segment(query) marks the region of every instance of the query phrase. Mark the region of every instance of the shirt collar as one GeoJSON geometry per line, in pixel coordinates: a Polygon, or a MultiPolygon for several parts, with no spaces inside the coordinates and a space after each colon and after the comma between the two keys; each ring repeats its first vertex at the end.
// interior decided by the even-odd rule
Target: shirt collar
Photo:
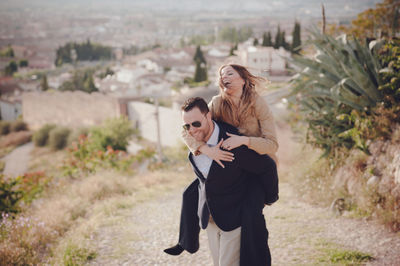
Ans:
{"type": "Polygon", "coordinates": [[[214,145],[218,144],[218,140],[219,132],[220,130],[218,125],[213,120],[214,125],[214,129],[212,134],[207,142],[208,145],[214,145]]]}

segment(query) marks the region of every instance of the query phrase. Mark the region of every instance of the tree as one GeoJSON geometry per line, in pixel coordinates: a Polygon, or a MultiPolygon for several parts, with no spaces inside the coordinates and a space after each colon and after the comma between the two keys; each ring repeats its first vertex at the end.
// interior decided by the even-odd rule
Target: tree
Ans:
{"type": "Polygon", "coordinates": [[[194,76],[194,81],[197,82],[205,81],[208,79],[207,74],[206,60],[205,59],[202,51],[201,50],[200,46],[197,46],[195,55],[194,55],[193,59],[196,65],[196,68],[194,76]]]}
{"type": "Polygon", "coordinates": [[[230,51],[229,56],[234,56],[234,54],[235,56],[234,51],[238,49],[238,44],[236,43],[235,45],[231,47],[230,51]]]}
{"type": "Polygon", "coordinates": [[[19,62],[19,67],[27,67],[29,63],[28,60],[24,59],[21,59],[19,62]]]}
{"type": "Polygon", "coordinates": [[[196,68],[194,76],[194,80],[195,82],[199,82],[206,81],[208,79],[207,74],[207,69],[205,64],[200,62],[196,62],[196,68]]]}
{"type": "Polygon", "coordinates": [[[259,44],[258,38],[254,38],[253,45],[254,46],[258,46],[259,44]]]}
{"type": "Polygon", "coordinates": [[[263,38],[262,46],[266,47],[270,47],[273,46],[272,43],[272,39],[271,34],[270,32],[266,33],[264,31],[263,38]]]}
{"type": "Polygon", "coordinates": [[[234,43],[242,42],[248,39],[253,35],[253,30],[249,27],[245,27],[238,30],[234,27],[225,27],[220,30],[218,35],[218,39],[229,42],[234,43]]]}
{"type": "Polygon", "coordinates": [[[293,36],[292,40],[292,44],[291,49],[292,53],[294,53],[299,54],[301,49],[300,47],[301,45],[301,30],[300,23],[296,21],[295,24],[294,29],[292,35],[293,36]]]}
{"type": "Polygon", "coordinates": [[[279,24],[278,26],[277,33],[276,33],[274,45],[273,47],[276,49],[277,49],[282,46],[281,40],[282,42],[282,36],[279,24]]]}
{"type": "Polygon", "coordinates": [[[47,80],[47,76],[45,75],[43,75],[40,83],[40,88],[41,86],[42,91],[47,91],[49,88],[47,80]]]}
{"type": "Polygon", "coordinates": [[[90,93],[93,92],[98,91],[98,90],[94,83],[93,79],[93,75],[91,74],[92,75],[88,75],[84,81],[83,87],[83,91],[90,93]]]}
{"type": "Polygon", "coordinates": [[[89,93],[93,92],[98,91],[98,88],[94,86],[93,77],[93,70],[88,69],[83,72],[76,71],[73,76],[72,80],[65,81],[59,88],[60,91],[72,91],[79,90],[84,91],[89,93]]]}
{"type": "Polygon", "coordinates": [[[267,45],[267,34],[265,31],[263,34],[262,46],[266,47],[267,45]]]}
{"type": "Polygon", "coordinates": [[[202,51],[200,46],[199,44],[196,48],[196,51],[194,56],[193,59],[196,63],[198,62],[206,64],[206,60],[205,59],[202,51]]]}
{"type": "Polygon", "coordinates": [[[97,44],[91,43],[89,39],[84,43],[68,43],[63,46],[58,48],[56,52],[56,58],[55,62],[56,66],[60,66],[64,63],[71,63],[75,60],[80,61],[108,60],[112,58],[112,49],[109,47],[97,44]],[[72,54],[76,54],[76,58],[73,58],[72,54]]]}
{"type": "Polygon", "coordinates": [[[359,14],[356,19],[352,21],[352,25],[348,33],[352,34],[360,38],[370,37],[371,38],[378,38],[382,36],[395,37],[400,30],[400,18],[399,14],[400,10],[400,1],[396,0],[384,0],[384,2],[376,4],[376,8],[374,9],[371,8],[359,14]]]}
{"type": "Polygon", "coordinates": [[[18,71],[18,66],[16,62],[15,61],[11,61],[5,68],[5,75],[10,76],[11,76],[16,72],[18,71]]]}
{"type": "Polygon", "coordinates": [[[290,50],[290,46],[289,43],[286,42],[286,40],[285,35],[286,37],[285,31],[283,31],[282,30],[280,39],[281,45],[284,49],[289,51],[290,50]]]}
{"type": "Polygon", "coordinates": [[[9,44],[8,47],[4,49],[0,52],[0,56],[7,57],[15,57],[14,51],[12,47],[9,44]]]}

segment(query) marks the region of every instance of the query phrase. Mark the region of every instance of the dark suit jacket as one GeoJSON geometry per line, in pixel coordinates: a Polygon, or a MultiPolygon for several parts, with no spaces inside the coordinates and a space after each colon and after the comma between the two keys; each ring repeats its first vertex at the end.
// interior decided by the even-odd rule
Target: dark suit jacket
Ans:
{"type": "MultiPolygon", "coordinates": [[[[209,210],[218,227],[225,231],[230,231],[242,225],[241,246],[241,265],[265,265],[270,264],[270,256],[267,242],[268,236],[262,211],[264,203],[270,204],[278,199],[278,179],[275,162],[268,155],[260,155],[244,146],[231,150],[236,158],[231,162],[224,162],[225,168],[220,167],[217,163],[213,162],[206,180],[194,164],[191,153],[188,157],[198,178],[184,191],[182,207],[179,243],[183,248],[192,253],[198,250],[199,219],[197,214],[200,206],[200,213],[202,218],[200,222],[202,228],[206,228],[208,222],[209,210]],[[199,188],[199,193],[195,192],[199,188]]],[[[238,134],[236,128],[224,123],[218,123],[220,129],[219,140],[228,138],[226,132],[238,134]]]]}

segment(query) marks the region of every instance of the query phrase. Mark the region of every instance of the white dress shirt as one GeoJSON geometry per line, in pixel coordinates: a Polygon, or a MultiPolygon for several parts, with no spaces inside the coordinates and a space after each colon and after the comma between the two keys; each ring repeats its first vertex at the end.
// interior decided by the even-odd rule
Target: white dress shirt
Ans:
{"type": "MultiPolygon", "coordinates": [[[[207,178],[212,162],[212,158],[211,160],[207,155],[201,154],[197,156],[193,156],[193,159],[195,164],[202,174],[203,174],[204,178],[207,178]]],[[[219,128],[217,124],[213,121],[214,125],[214,129],[212,134],[207,142],[208,145],[213,146],[217,145],[218,144],[219,128]]]]}

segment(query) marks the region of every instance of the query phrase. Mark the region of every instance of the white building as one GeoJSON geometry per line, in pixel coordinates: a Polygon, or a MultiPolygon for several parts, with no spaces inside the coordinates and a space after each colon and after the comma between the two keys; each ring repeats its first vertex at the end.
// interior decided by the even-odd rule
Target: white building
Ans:
{"type": "Polygon", "coordinates": [[[267,76],[279,75],[283,75],[287,74],[286,65],[287,67],[287,62],[286,58],[290,56],[290,52],[289,52],[282,48],[276,49],[272,47],[267,47],[243,46],[238,49],[237,53],[239,57],[242,64],[248,67],[251,72],[256,75],[267,76]]]}
{"type": "Polygon", "coordinates": [[[10,121],[15,121],[22,113],[22,105],[20,100],[11,101],[3,100],[5,99],[0,99],[0,108],[1,120],[10,121]]]}

